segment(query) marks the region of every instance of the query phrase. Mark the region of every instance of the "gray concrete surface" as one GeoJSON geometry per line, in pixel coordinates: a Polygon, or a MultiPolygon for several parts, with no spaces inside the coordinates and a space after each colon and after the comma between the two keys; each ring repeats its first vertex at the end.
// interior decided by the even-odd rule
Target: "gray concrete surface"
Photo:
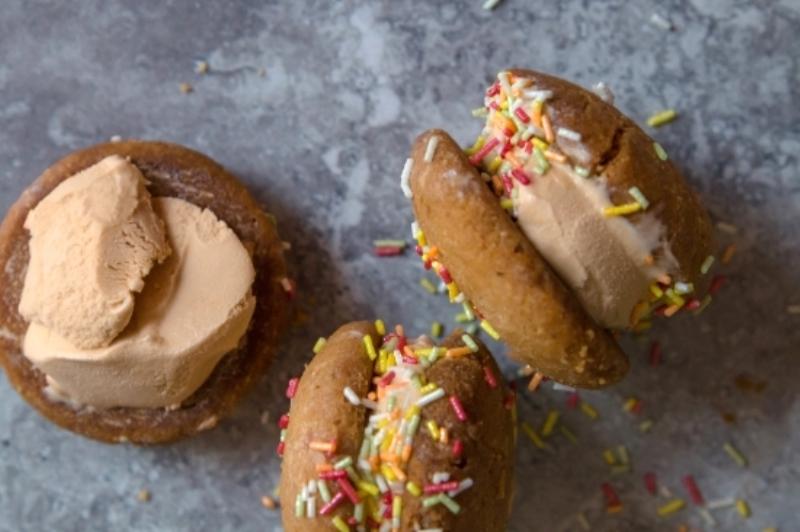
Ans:
{"type": "Polygon", "coordinates": [[[525,437],[520,439],[512,531],[581,530],[574,516],[582,510],[594,530],[677,530],[681,524],[709,530],[692,505],[668,518],[657,517],[656,508],[668,499],[647,495],[640,477],[650,470],[677,496],[686,497],[680,478],[693,473],[707,499],[744,498],[753,510],[747,521],[730,508],[713,511],[720,530],[800,530],[800,401],[798,397],[800,315],[787,313],[787,306],[800,304],[799,263],[800,154],[800,3],[796,0],[504,1],[493,13],[482,11],[479,0],[447,2],[363,1],[326,2],[76,1],[3,0],[0,12],[0,207],[4,211],[31,180],[63,153],[118,135],[177,141],[205,152],[235,171],[280,221],[281,233],[295,245],[290,258],[298,275],[306,321],[291,330],[271,373],[231,418],[211,432],[173,446],[156,448],[101,445],[59,430],[34,413],[0,378],[0,530],[127,530],[278,530],[278,514],[260,507],[260,496],[273,490],[279,476],[276,418],[287,407],[282,396],[286,378],[300,371],[315,339],[347,319],[380,316],[422,332],[435,317],[452,326],[454,309],[418,287],[421,270],[414,256],[380,260],[369,255],[372,238],[407,237],[411,212],[396,182],[411,140],[424,127],[443,126],[467,143],[480,127],[468,114],[495,71],[513,65],[539,68],[589,85],[602,79],[615,90],[618,106],[641,123],[653,112],[671,106],[681,112],[677,122],[653,132],[699,190],[715,219],[738,226],[738,234],[718,236],[722,246],[735,242],[739,252],[724,270],[730,281],[714,305],[699,318],[659,323],[647,338],[624,340],[634,364],[630,378],[611,390],[583,395],[601,414],[596,422],[564,406],[565,394],[549,389],[520,399],[520,417],[538,428],[552,407],[579,438],[576,445],[554,436],[552,452],[539,451],[525,437]],[[632,472],[613,475],[602,459],[602,449],[622,444],[631,452],[632,472]],[[599,486],[612,481],[625,505],[621,513],[606,515],[599,486]],[[650,368],[646,355],[650,339],[660,339],[666,351],[662,367],[650,368]],[[738,468],[721,449],[730,440],[749,458],[748,467],[738,468]],[[635,419],[620,408],[630,395],[643,400],[643,412],[635,419]],[[649,22],[653,12],[670,19],[675,31],[666,31],[649,22]],[[194,74],[196,59],[209,62],[209,74],[194,74]],[[144,488],[153,492],[150,503],[137,502],[136,493],[144,488]],[[644,418],[654,422],[646,435],[636,428],[644,418]],[[747,381],[766,384],[762,392],[748,391],[747,381]],[[191,95],[178,91],[184,81],[194,86],[191,95]]]}

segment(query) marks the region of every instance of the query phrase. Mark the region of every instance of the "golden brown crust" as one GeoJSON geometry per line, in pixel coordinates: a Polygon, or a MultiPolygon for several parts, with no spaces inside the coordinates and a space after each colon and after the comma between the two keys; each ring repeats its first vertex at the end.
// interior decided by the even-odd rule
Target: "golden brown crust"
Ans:
{"type": "Polygon", "coordinates": [[[341,327],[328,339],[324,347],[310,362],[300,380],[296,395],[292,400],[289,426],[286,434],[279,493],[280,491],[283,524],[286,531],[313,531],[332,530],[330,520],[334,515],[343,513],[341,507],[328,517],[320,516],[314,519],[296,518],[294,512],[294,502],[297,495],[308,481],[317,477],[316,465],[324,462],[324,455],[309,448],[311,441],[337,441],[337,454],[357,456],[365,429],[366,416],[365,407],[351,405],[344,397],[343,388],[349,385],[360,398],[368,394],[374,366],[365,351],[363,340],[364,335],[372,335],[374,345],[380,345],[380,338],[370,322],[354,322],[341,327]]]}
{"type": "Polygon", "coordinates": [[[9,211],[0,228],[0,291],[0,326],[3,332],[0,342],[0,360],[12,385],[28,402],[54,423],[85,436],[108,442],[161,443],[175,440],[215,426],[220,417],[226,414],[246,391],[266,370],[272,358],[279,333],[287,323],[289,304],[279,281],[287,275],[281,243],[274,225],[242,184],[221,166],[204,155],[178,145],[160,142],[127,141],[98,145],[70,154],[50,167],[25,190],[9,211]],[[50,400],[44,391],[46,378],[21,354],[21,344],[27,325],[17,310],[28,261],[28,234],[23,225],[28,212],[57,185],[74,174],[113,154],[130,158],[151,184],[147,187],[154,196],[178,197],[211,210],[235,232],[252,255],[256,273],[253,289],[257,303],[251,326],[240,348],[224,357],[204,385],[177,410],[122,408],[103,410],[75,409],[63,403],[50,400]]]}
{"type": "MultiPolygon", "coordinates": [[[[670,250],[679,263],[682,277],[685,281],[694,282],[699,278],[701,265],[712,251],[712,228],[709,217],[693,190],[688,186],[678,169],[670,160],[661,161],[654,148],[654,141],[631,120],[593,93],[567,81],[531,70],[511,69],[512,75],[531,79],[537,89],[552,91],[552,97],[548,99],[545,109],[555,129],[563,127],[581,134],[581,144],[591,156],[591,164],[597,175],[606,176],[612,203],[623,204],[634,200],[627,191],[634,186],[638,187],[651,204],[647,212],[655,214],[665,227],[670,250]]],[[[635,223],[639,213],[629,217],[635,223]]]]}
{"type": "MultiPolygon", "coordinates": [[[[508,390],[496,363],[484,345],[478,341],[479,351],[459,358],[441,358],[425,371],[427,379],[460,399],[469,417],[467,422],[459,422],[447,399],[441,399],[423,408],[421,427],[414,440],[413,451],[407,469],[408,478],[421,487],[430,483],[433,472],[448,472],[453,480],[472,478],[476,485],[455,497],[462,510],[455,515],[441,505],[428,509],[421,508],[421,499],[407,492],[403,495],[402,530],[413,530],[416,523],[422,528],[440,527],[454,532],[474,530],[504,531],[510,513],[515,435],[511,411],[504,403],[508,390]],[[461,459],[453,458],[451,446],[433,442],[424,427],[429,418],[448,430],[451,442],[459,438],[465,447],[461,459]],[[492,389],[485,380],[484,366],[488,366],[495,377],[498,385],[492,389]]],[[[361,322],[344,326],[335,333],[307,367],[291,406],[280,488],[283,523],[287,532],[332,530],[331,516],[310,519],[294,517],[294,502],[303,485],[317,477],[315,465],[324,461],[323,454],[307,449],[310,441],[337,438],[339,455],[357,456],[363,436],[366,419],[364,408],[351,405],[343,396],[343,388],[348,385],[360,396],[366,396],[372,371],[372,364],[366,355],[362,340],[364,334],[371,334],[377,345],[378,340],[372,324],[361,322]]],[[[456,332],[442,344],[446,347],[464,346],[460,332],[456,332]]],[[[344,518],[351,514],[340,507],[339,514],[344,518]]]]}
{"type": "Polygon", "coordinates": [[[420,135],[415,142],[412,153],[413,164],[410,180],[416,217],[429,243],[438,247],[441,258],[460,289],[495,328],[510,348],[512,357],[561,382],[582,387],[601,387],[622,379],[628,368],[627,359],[611,335],[589,317],[569,290],[551,269],[514,221],[509,217],[460,148],[445,131],[431,130],[420,135]],[[433,162],[423,161],[428,140],[434,135],[440,138],[433,162]]]}

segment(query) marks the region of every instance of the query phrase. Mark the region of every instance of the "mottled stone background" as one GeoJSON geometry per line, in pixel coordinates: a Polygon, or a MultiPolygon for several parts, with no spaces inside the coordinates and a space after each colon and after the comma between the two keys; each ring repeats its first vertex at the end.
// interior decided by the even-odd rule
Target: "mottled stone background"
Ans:
{"type": "Polygon", "coordinates": [[[46,423],[0,379],[0,531],[210,530],[279,530],[279,515],[262,507],[259,499],[278,483],[276,418],[287,407],[283,395],[286,377],[300,372],[315,340],[348,319],[381,316],[421,332],[437,317],[451,327],[455,309],[419,288],[422,272],[414,256],[380,260],[369,254],[372,238],[407,237],[411,212],[398,187],[398,176],[413,136],[432,125],[446,127],[462,142],[470,141],[480,126],[468,114],[497,70],[513,65],[542,69],[589,85],[602,80],[614,89],[619,107],[640,123],[652,112],[672,106],[681,112],[678,121],[653,132],[701,193],[714,218],[739,227],[736,235],[719,234],[720,245],[735,242],[739,253],[723,270],[730,280],[714,305],[698,319],[678,318],[657,325],[648,338],[625,340],[634,368],[628,380],[611,390],[583,395],[601,413],[597,422],[564,406],[565,394],[550,389],[520,399],[520,416],[537,428],[553,407],[580,440],[574,445],[559,435],[552,438],[553,452],[538,451],[525,437],[519,440],[516,499],[511,530],[580,530],[574,516],[581,510],[596,530],[676,530],[681,524],[707,529],[693,506],[663,520],[655,511],[667,498],[647,495],[640,477],[650,470],[677,496],[685,497],[681,476],[693,473],[707,499],[734,497],[747,499],[754,515],[745,521],[731,508],[713,512],[722,530],[800,529],[797,505],[800,500],[800,316],[786,309],[799,304],[800,124],[800,2],[796,0],[551,1],[507,0],[491,13],[481,9],[480,0],[446,2],[366,1],[357,2],[265,1],[239,2],[3,0],[0,10],[0,206],[4,211],[32,178],[65,153],[116,135],[178,141],[211,155],[239,175],[279,220],[283,236],[294,244],[291,260],[299,280],[303,318],[289,333],[274,369],[233,416],[217,429],[186,442],[159,448],[113,447],[85,440],[46,423]],[[601,457],[602,448],[626,444],[633,464],[632,473],[613,475],[601,457]],[[599,486],[612,481],[625,505],[618,515],[606,515],[599,486]],[[662,341],[666,358],[659,369],[647,365],[647,348],[652,338],[662,341]],[[750,460],[747,468],[738,468],[721,450],[725,441],[732,441],[750,460]],[[632,418],[620,405],[632,395],[644,401],[641,415],[632,418]],[[649,22],[655,11],[672,21],[675,31],[666,31],[649,22]],[[150,503],[137,502],[136,493],[144,487],[153,493],[150,503]],[[211,65],[206,76],[193,72],[198,59],[211,65]],[[636,428],[644,418],[655,422],[647,435],[636,428]],[[190,83],[195,91],[183,95],[179,84],[190,83]]]}

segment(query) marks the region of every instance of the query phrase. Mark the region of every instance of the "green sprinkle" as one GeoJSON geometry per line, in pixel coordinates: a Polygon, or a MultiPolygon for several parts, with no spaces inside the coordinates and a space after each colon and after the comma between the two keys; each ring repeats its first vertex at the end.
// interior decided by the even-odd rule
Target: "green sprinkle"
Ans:
{"type": "Polygon", "coordinates": [[[319,337],[315,344],[314,343],[313,352],[314,354],[318,354],[324,347],[326,343],[326,338],[322,337],[319,337]]]}
{"type": "Polygon", "coordinates": [[[338,470],[343,469],[353,464],[353,460],[352,457],[348,456],[334,463],[334,469],[338,470]]]}
{"type": "Polygon", "coordinates": [[[701,274],[707,274],[710,269],[715,261],[715,257],[713,255],[709,255],[704,261],[701,266],[701,274]]]}
{"type": "Polygon", "coordinates": [[[463,302],[462,305],[464,312],[468,317],[470,322],[471,321],[475,319],[475,317],[471,307],[470,306],[467,302],[463,302]]]}
{"type": "Polygon", "coordinates": [[[639,428],[640,431],[644,433],[649,432],[653,425],[653,421],[648,419],[640,423],[639,428]]]}
{"type": "Polygon", "coordinates": [[[401,239],[382,239],[376,240],[373,243],[375,247],[395,247],[403,249],[405,248],[407,244],[405,240],[401,239]]]}
{"type": "Polygon", "coordinates": [[[440,501],[439,496],[430,496],[432,497],[427,497],[422,500],[422,504],[424,508],[430,508],[440,503],[440,501]]]}
{"type": "Polygon", "coordinates": [[[581,512],[577,514],[577,520],[578,522],[585,531],[590,531],[591,527],[588,521],[583,512],[581,512]]]}
{"type": "Polygon", "coordinates": [[[440,347],[434,347],[431,352],[428,358],[429,363],[434,363],[441,355],[445,350],[444,348],[440,347]]]}
{"type": "Polygon", "coordinates": [[[659,127],[666,124],[672,122],[677,116],[677,112],[673,109],[667,109],[654,114],[650,116],[647,120],[648,125],[652,127],[659,127]]]}
{"type": "Polygon", "coordinates": [[[440,322],[434,321],[431,326],[431,333],[433,337],[438,338],[442,336],[443,330],[443,326],[440,322]]]}
{"type": "Polygon", "coordinates": [[[327,485],[326,481],[320,478],[317,482],[317,487],[323,502],[328,503],[331,499],[331,495],[327,485]]]}
{"type": "Polygon", "coordinates": [[[465,313],[459,313],[454,318],[456,322],[461,323],[467,323],[473,320],[465,313]]]}
{"type": "Polygon", "coordinates": [[[480,118],[486,117],[488,114],[488,110],[484,107],[480,107],[472,110],[471,113],[473,117],[480,118]]]}
{"type": "Polygon", "coordinates": [[[354,508],[354,516],[356,520],[359,524],[363,524],[365,515],[364,510],[364,502],[359,502],[361,503],[356,504],[354,508]]]}
{"type": "Polygon", "coordinates": [[[663,161],[664,161],[668,160],[668,156],[666,151],[665,150],[658,142],[654,142],[653,146],[656,153],[659,158],[663,161]]]}
{"type": "Polygon", "coordinates": [[[482,6],[484,10],[491,10],[495,8],[502,0],[486,0],[482,6]]]}
{"type": "Polygon", "coordinates": [[[543,175],[546,173],[549,168],[549,163],[544,155],[543,151],[537,146],[536,146],[533,153],[536,162],[536,166],[535,170],[538,174],[543,175]]]}
{"type": "Polygon", "coordinates": [[[301,494],[297,494],[295,502],[295,516],[299,518],[303,516],[305,512],[305,502],[301,494]]]}
{"type": "Polygon", "coordinates": [[[436,292],[436,288],[432,282],[428,279],[426,278],[422,278],[419,282],[419,283],[425,290],[431,294],[435,294],[436,292]]]}
{"type": "Polygon", "coordinates": [[[634,186],[634,187],[629,188],[628,193],[638,202],[644,211],[649,207],[649,202],[641,191],[638,187],[634,186]]]}
{"type": "Polygon", "coordinates": [[[469,334],[464,334],[461,338],[464,343],[473,353],[479,351],[479,348],[477,344],[472,338],[469,334]]]}
{"type": "Polygon", "coordinates": [[[660,517],[665,517],[674,513],[680,510],[685,506],[685,502],[681,499],[674,499],[658,508],[657,512],[660,517]]]}
{"type": "Polygon", "coordinates": [[[478,324],[473,322],[466,326],[465,329],[466,332],[471,335],[475,335],[477,333],[478,329],[478,324]]]}
{"type": "Polygon", "coordinates": [[[737,449],[729,442],[726,442],[722,447],[732,460],[738,465],[743,468],[747,466],[747,461],[743,454],[737,449]]]}
{"type": "Polygon", "coordinates": [[[448,508],[449,511],[454,514],[458,514],[461,509],[460,505],[454,500],[446,494],[440,494],[439,497],[441,503],[448,508]]]}
{"type": "Polygon", "coordinates": [[[710,295],[706,295],[703,299],[700,306],[697,310],[694,311],[694,315],[696,316],[700,314],[709,306],[712,301],[712,296],[710,295]]]}

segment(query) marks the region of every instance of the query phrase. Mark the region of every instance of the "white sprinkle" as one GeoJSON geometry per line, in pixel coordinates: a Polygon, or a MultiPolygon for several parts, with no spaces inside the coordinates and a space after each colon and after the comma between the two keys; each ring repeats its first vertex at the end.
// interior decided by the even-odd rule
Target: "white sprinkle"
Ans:
{"type": "Polygon", "coordinates": [[[421,231],[419,225],[417,221],[415,221],[411,223],[412,237],[416,240],[421,231]]]}
{"type": "Polygon", "coordinates": [[[441,483],[448,482],[450,478],[450,473],[442,471],[432,473],[432,484],[437,484],[441,483]]]}
{"type": "Polygon", "coordinates": [[[351,387],[347,386],[343,388],[343,393],[348,402],[355,406],[361,406],[361,400],[351,387]]]}
{"type": "Polygon", "coordinates": [[[721,231],[727,234],[734,235],[738,234],[738,228],[731,224],[724,222],[717,222],[717,228],[721,231]]]}
{"type": "Polygon", "coordinates": [[[305,484],[302,488],[300,495],[300,497],[303,501],[307,500],[308,496],[308,486],[306,485],[305,484]]]}
{"type": "Polygon", "coordinates": [[[673,493],[667,487],[662,485],[660,488],[661,495],[667,498],[669,498],[673,497],[673,493]]]}
{"type": "Polygon", "coordinates": [[[110,142],[115,143],[120,142],[122,139],[123,138],[119,135],[114,135],[109,138],[110,142]]]}
{"type": "Polygon", "coordinates": [[[374,401],[367,399],[360,399],[360,404],[365,407],[371,410],[378,410],[379,408],[378,404],[374,401]]]}
{"type": "Polygon", "coordinates": [[[486,10],[491,10],[495,8],[502,0],[486,0],[483,5],[483,9],[486,10]]]}
{"type": "Polygon", "coordinates": [[[791,314],[796,315],[800,314],[800,305],[788,305],[786,308],[787,313],[791,314]]]}
{"type": "Polygon", "coordinates": [[[454,300],[455,303],[462,303],[465,301],[465,297],[463,292],[462,292],[458,294],[458,295],[454,300]]]}
{"type": "Polygon", "coordinates": [[[701,273],[705,275],[706,274],[707,274],[713,264],[715,260],[715,258],[713,255],[709,255],[704,261],[701,266],[701,273]]]}
{"type": "Polygon", "coordinates": [[[429,139],[424,156],[424,161],[429,163],[432,162],[439,142],[439,136],[433,136],[429,139]]]}
{"type": "Polygon", "coordinates": [[[404,194],[408,198],[414,197],[409,184],[409,180],[413,164],[413,159],[408,158],[405,163],[401,175],[401,188],[404,194]]]}
{"type": "Polygon", "coordinates": [[[609,87],[603,82],[597,82],[593,88],[593,92],[606,102],[613,105],[614,101],[614,97],[613,93],[609,87]]]}
{"type": "Polygon", "coordinates": [[[693,283],[689,283],[677,281],[674,285],[675,292],[681,295],[688,294],[694,291],[694,287],[693,283]]]}
{"type": "Polygon", "coordinates": [[[317,485],[316,481],[312,479],[308,483],[308,493],[311,494],[315,494],[317,491],[317,485]]]}
{"type": "Polygon", "coordinates": [[[709,527],[715,527],[717,523],[711,513],[705,508],[699,508],[698,512],[709,527]]]}
{"type": "Polygon", "coordinates": [[[557,391],[568,392],[574,392],[577,390],[573,387],[569,386],[556,382],[554,382],[553,385],[553,390],[557,391]]]}
{"type": "Polygon", "coordinates": [[[307,500],[306,509],[306,514],[307,518],[312,519],[316,516],[316,498],[312,496],[307,500]]]}
{"type": "Polygon", "coordinates": [[[730,507],[735,505],[736,501],[732,498],[724,498],[726,499],[721,499],[713,501],[707,502],[706,506],[709,510],[713,510],[730,507]]]}
{"type": "Polygon", "coordinates": [[[557,135],[566,139],[571,140],[576,142],[580,142],[582,138],[581,134],[575,131],[565,128],[558,128],[557,135]]]}
{"type": "Polygon", "coordinates": [[[509,79],[509,74],[505,71],[501,71],[497,76],[503,90],[509,101],[509,107],[513,106],[512,105],[511,98],[511,89],[509,79]]]}
{"type": "Polygon", "coordinates": [[[673,27],[669,20],[657,13],[653,13],[650,18],[650,22],[654,25],[666,31],[672,31],[673,27]]]}
{"type": "Polygon", "coordinates": [[[530,89],[532,90],[523,91],[523,96],[527,99],[546,101],[553,96],[553,92],[549,90],[544,90],[530,89]]]}
{"type": "Polygon", "coordinates": [[[472,487],[474,485],[474,481],[470,478],[464,478],[459,484],[458,488],[449,492],[448,493],[450,497],[455,497],[461,493],[472,487]]]}
{"type": "Polygon", "coordinates": [[[439,388],[421,397],[417,400],[416,405],[421,408],[431,403],[444,397],[445,393],[444,389],[439,388]]]}
{"type": "Polygon", "coordinates": [[[381,474],[376,472],[375,477],[375,482],[378,486],[380,493],[386,493],[388,490],[388,486],[385,480],[381,474]]]}

